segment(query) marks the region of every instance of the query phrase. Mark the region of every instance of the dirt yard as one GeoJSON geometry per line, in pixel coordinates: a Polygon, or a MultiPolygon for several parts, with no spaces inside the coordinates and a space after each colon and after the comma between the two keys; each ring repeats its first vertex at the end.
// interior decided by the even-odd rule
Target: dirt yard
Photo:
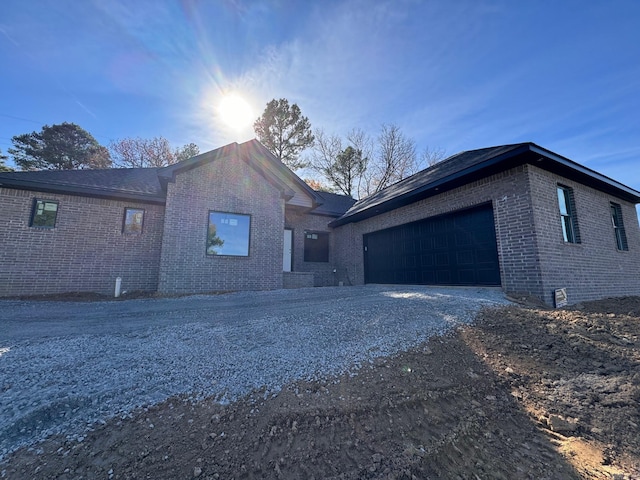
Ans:
{"type": "Polygon", "coordinates": [[[260,391],[237,403],[221,405],[211,400],[194,405],[176,398],[125,419],[115,418],[89,432],[81,443],[54,437],[33,448],[16,451],[0,468],[0,477],[15,479],[192,479],[269,478],[278,479],[503,479],[640,478],[640,297],[587,303],[559,311],[522,305],[483,311],[475,325],[460,329],[451,336],[432,339],[428,344],[345,375],[318,383],[296,383],[267,398],[260,391]]]}

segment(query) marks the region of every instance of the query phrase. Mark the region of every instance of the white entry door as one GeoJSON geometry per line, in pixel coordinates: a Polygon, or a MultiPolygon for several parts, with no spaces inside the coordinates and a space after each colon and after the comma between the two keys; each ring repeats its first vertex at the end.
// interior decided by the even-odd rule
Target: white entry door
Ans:
{"type": "Polygon", "coordinates": [[[283,256],[283,272],[292,272],[292,250],[293,240],[292,236],[293,232],[291,229],[284,229],[283,256]]]}

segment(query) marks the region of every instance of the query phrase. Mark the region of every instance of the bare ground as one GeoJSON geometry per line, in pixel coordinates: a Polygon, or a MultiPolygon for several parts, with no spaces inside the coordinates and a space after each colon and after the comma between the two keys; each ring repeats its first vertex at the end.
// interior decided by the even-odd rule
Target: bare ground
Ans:
{"type": "Polygon", "coordinates": [[[81,443],[56,436],[34,447],[14,452],[0,468],[0,477],[18,479],[143,479],[184,478],[219,479],[240,478],[307,479],[422,479],[426,478],[489,479],[640,478],[640,297],[592,302],[559,311],[522,305],[484,311],[475,324],[446,337],[434,338],[427,344],[340,377],[327,378],[324,382],[291,384],[274,397],[258,392],[240,401],[222,406],[212,399],[194,405],[177,397],[151,408],[135,412],[131,418],[115,418],[89,432],[81,443]]]}

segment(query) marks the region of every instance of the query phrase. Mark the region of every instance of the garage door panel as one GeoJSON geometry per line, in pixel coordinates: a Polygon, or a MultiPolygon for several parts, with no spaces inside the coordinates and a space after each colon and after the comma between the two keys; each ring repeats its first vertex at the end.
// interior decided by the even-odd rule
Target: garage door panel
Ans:
{"type": "Polygon", "coordinates": [[[434,247],[434,243],[432,235],[427,237],[424,237],[419,240],[420,242],[420,250],[423,251],[428,251],[433,249],[434,247]]]}
{"type": "Polygon", "coordinates": [[[452,281],[451,276],[451,271],[447,270],[437,270],[436,273],[436,284],[451,284],[452,281]]]}
{"type": "Polygon", "coordinates": [[[421,261],[421,266],[424,267],[433,267],[435,264],[435,259],[433,254],[432,253],[426,254],[427,253],[420,255],[421,261]]]}
{"type": "Polygon", "coordinates": [[[436,253],[435,258],[435,263],[436,267],[438,267],[449,266],[450,262],[449,254],[447,253],[436,253]]]}
{"type": "Polygon", "coordinates": [[[433,285],[437,283],[436,280],[435,271],[433,270],[423,270],[421,273],[422,281],[419,283],[429,285],[433,285]]]}
{"type": "Polygon", "coordinates": [[[459,269],[458,272],[458,277],[461,284],[472,285],[476,284],[476,271],[473,269],[459,269]]]}
{"type": "Polygon", "coordinates": [[[477,264],[489,264],[493,265],[496,260],[496,251],[488,248],[481,249],[475,250],[475,258],[477,264]]]}
{"type": "Polygon", "coordinates": [[[500,279],[493,212],[490,204],[481,207],[423,220],[364,235],[365,247],[365,282],[370,283],[404,283],[456,285],[500,285],[500,279]]]}
{"type": "Polygon", "coordinates": [[[473,235],[467,232],[456,232],[455,235],[455,244],[458,248],[459,247],[469,246],[474,244],[474,240],[473,235]]]}
{"type": "Polygon", "coordinates": [[[448,246],[448,240],[447,235],[443,234],[438,234],[440,235],[434,235],[433,240],[433,248],[436,249],[440,249],[447,248],[448,246]]]}
{"type": "Polygon", "coordinates": [[[407,254],[411,254],[415,253],[417,249],[416,246],[416,242],[412,239],[410,240],[405,240],[403,244],[404,248],[404,253],[407,254]]]}
{"type": "Polygon", "coordinates": [[[500,278],[499,271],[497,272],[492,268],[490,269],[477,269],[477,284],[482,285],[496,285],[500,283],[500,278]]]}
{"type": "Polygon", "coordinates": [[[475,256],[473,250],[464,250],[456,252],[456,261],[457,265],[474,265],[475,261],[475,256]]]}

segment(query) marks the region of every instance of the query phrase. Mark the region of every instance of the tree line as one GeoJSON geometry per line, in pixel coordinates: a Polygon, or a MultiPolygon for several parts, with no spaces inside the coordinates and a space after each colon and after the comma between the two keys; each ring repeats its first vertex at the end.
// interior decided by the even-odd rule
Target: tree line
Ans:
{"type": "MultiPolygon", "coordinates": [[[[320,128],[313,129],[307,117],[303,116],[298,105],[283,98],[271,100],[253,126],[256,136],[277,158],[294,171],[312,172],[315,178],[305,179],[314,189],[330,191],[358,198],[370,195],[435,163],[444,158],[444,151],[426,148],[418,154],[414,139],[408,137],[396,124],[383,124],[377,133],[372,135],[359,128],[353,128],[344,136],[329,134],[320,128]],[[310,152],[304,158],[300,155],[305,151],[310,152]]],[[[45,125],[40,131],[14,136],[8,152],[19,170],[59,170],[72,169],[162,167],[199,155],[199,147],[192,143],[173,149],[168,140],[162,136],[151,138],[129,137],[110,142],[108,148],[103,146],[88,132],[76,124],[64,122],[56,125],[45,125]]],[[[11,170],[4,162],[8,158],[0,152],[0,171],[11,170]]]]}
{"type": "Polygon", "coordinates": [[[293,170],[308,169],[322,177],[305,180],[315,189],[331,191],[358,198],[373,194],[443,159],[445,155],[444,150],[427,148],[418,154],[414,139],[408,137],[396,124],[383,124],[374,136],[356,127],[343,136],[328,134],[322,128],[312,129],[308,118],[302,115],[299,107],[285,99],[273,99],[267,105],[263,113],[254,124],[254,130],[258,139],[278,158],[293,170]],[[307,148],[311,153],[304,158],[299,155],[307,148]]]}
{"type": "MultiPolygon", "coordinates": [[[[23,171],[46,170],[61,170],[117,168],[163,167],[199,154],[199,147],[192,143],[173,149],[168,140],[162,136],[150,138],[130,137],[112,141],[108,148],[103,146],[88,132],[74,123],[62,122],[64,123],[43,126],[41,130],[12,137],[13,147],[7,149],[17,167],[23,171]]],[[[12,170],[4,162],[9,158],[0,151],[0,171],[8,171],[12,170]]]]}

